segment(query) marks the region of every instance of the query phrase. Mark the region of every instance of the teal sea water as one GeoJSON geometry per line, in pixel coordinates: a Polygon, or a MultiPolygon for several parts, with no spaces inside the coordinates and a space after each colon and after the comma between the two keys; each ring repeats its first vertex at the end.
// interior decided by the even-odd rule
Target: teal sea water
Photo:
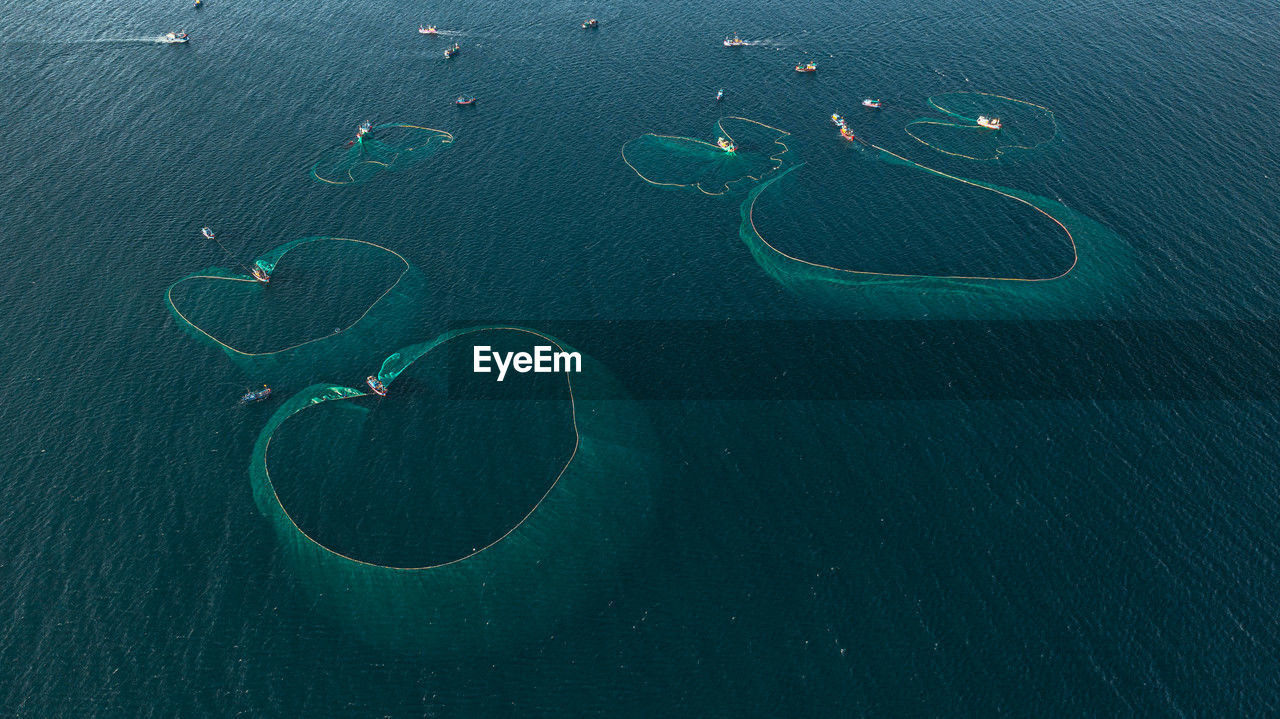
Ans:
{"type": "MultiPolygon", "coordinates": [[[[590,459],[629,457],[624,471],[576,477],[501,560],[420,584],[306,562],[264,513],[247,470],[259,432],[283,400],[318,381],[356,387],[391,352],[462,323],[556,320],[824,320],[904,318],[1273,319],[1276,296],[1278,11],[1267,2],[727,3],[481,3],[435,9],[388,0],[361,3],[123,2],[89,5],[21,0],[0,5],[1,276],[0,401],[0,714],[18,716],[1233,716],[1277,713],[1277,423],[1275,402],[935,402],[663,401],[651,388],[628,386],[633,402],[586,429],[590,459]],[[244,262],[300,237],[351,237],[393,249],[414,267],[411,320],[340,336],[313,355],[241,361],[185,333],[164,301],[172,282],[229,260],[198,233],[205,224],[244,262]],[[831,111],[873,144],[934,170],[1024,195],[1087,228],[1078,268],[1057,284],[993,290],[988,283],[839,283],[780,262],[740,233],[742,192],[719,198],[646,184],[622,159],[622,145],[649,132],[711,140],[718,117],[743,116],[787,131],[795,162],[756,198],[759,226],[783,252],[833,266],[903,274],[1053,276],[1073,260],[1064,236],[1026,205],[869,154],[834,134],[831,111]],[[1051,143],[988,163],[940,154],[904,133],[934,95],[961,91],[1002,94],[1051,108],[1059,129],[1051,143]],[[418,164],[345,187],[325,186],[309,173],[366,119],[444,129],[456,139],[418,164]],[[240,407],[235,398],[265,381],[277,389],[273,403],[240,407]],[[727,50],[719,40],[734,29],[759,45],[727,50]],[[190,44],[163,46],[154,38],[183,28],[190,44]],[[442,39],[418,35],[422,22],[458,33],[442,39]],[[886,100],[878,113],[857,106],[869,94],[886,100]],[[809,77],[790,68],[812,59],[820,69],[809,77]],[[446,38],[463,50],[445,62],[446,38]]],[[[431,374],[416,364],[393,415],[334,412],[331,439],[304,431],[318,416],[300,414],[281,456],[317,448],[279,480],[307,527],[377,558],[429,562],[493,538],[553,480],[571,440],[563,408],[540,405],[522,425],[501,402],[448,418],[431,374]],[[341,450],[350,437],[374,438],[383,451],[341,450]]],[[[278,305],[241,295],[207,307],[208,286],[187,293],[213,323],[258,345],[348,326],[399,266],[359,261],[345,277],[312,248],[277,267],[278,305]]],[[[815,344],[814,367],[843,348],[815,344]]],[[[1090,363],[1086,346],[1062,362],[1090,363]]]]}

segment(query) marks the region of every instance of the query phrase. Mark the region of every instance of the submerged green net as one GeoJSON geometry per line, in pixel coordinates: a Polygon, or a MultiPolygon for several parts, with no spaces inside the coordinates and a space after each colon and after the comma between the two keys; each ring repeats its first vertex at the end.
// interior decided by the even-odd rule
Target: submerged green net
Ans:
{"type": "Polygon", "coordinates": [[[643,180],[657,186],[694,189],[706,195],[720,195],[736,190],[743,190],[783,167],[788,159],[789,149],[785,141],[789,133],[753,120],[737,117],[726,117],[717,120],[711,140],[652,133],[647,133],[624,144],[621,151],[624,162],[643,180]],[[736,148],[730,153],[717,142],[722,139],[736,148]]]}
{"type": "Polygon", "coordinates": [[[269,278],[269,283],[260,282],[247,272],[213,266],[178,280],[167,288],[164,301],[181,328],[198,341],[217,348],[247,369],[262,370],[282,361],[338,360],[352,350],[374,348],[404,341],[406,331],[414,326],[423,302],[425,282],[420,272],[395,251],[367,241],[332,237],[307,237],[278,246],[252,262],[245,270],[257,268],[269,278]]]}
{"type": "Polygon", "coordinates": [[[493,346],[546,345],[567,353],[575,350],[553,337],[522,327],[479,327],[449,332],[431,341],[404,348],[387,358],[376,375],[389,389],[385,399],[351,387],[315,384],[286,401],[262,429],[249,468],[256,505],[270,521],[302,585],[325,607],[364,639],[412,651],[494,650],[522,638],[544,635],[593,585],[608,579],[634,540],[649,502],[657,455],[646,415],[635,401],[595,398],[621,396],[615,377],[590,357],[582,354],[582,373],[507,376],[505,382],[550,381],[557,391],[548,399],[451,400],[448,387],[464,378],[450,377],[440,355],[482,344],[493,346]]]}
{"type": "MultiPolygon", "coordinates": [[[[740,236],[760,265],[773,277],[791,289],[815,298],[844,305],[853,300],[858,310],[874,316],[993,317],[1037,315],[1075,316],[1087,306],[1095,305],[1118,284],[1117,276],[1127,264],[1125,247],[1113,231],[1057,202],[1031,193],[942,172],[914,162],[872,143],[847,161],[873,163],[867,182],[884,183],[888,173],[904,168],[967,187],[992,200],[1007,202],[1024,209],[1019,222],[1008,222],[1009,241],[1016,247],[1033,221],[1039,240],[1056,235],[1060,244],[1061,262],[1029,274],[977,273],[922,273],[903,269],[895,271],[837,265],[784,249],[796,239],[774,234],[768,228],[781,224],[762,214],[762,196],[772,200],[775,208],[786,204],[773,194],[787,191],[782,186],[804,181],[789,169],[754,188],[741,205],[740,236]]],[[[807,232],[837,246],[864,241],[870,232],[860,232],[856,220],[838,236],[831,235],[832,224],[818,213],[807,232]]],[[[846,187],[844,204],[830,205],[840,213],[858,218],[858,187],[846,187]]],[[[822,184],[831,185],[830,177],[822,177],[822,184]]],[[[954,242],[965,242],[970,238],[956,237],[954,242]]],[[[806,232],[792,225],[791,232],[806,232]]]]}
{"type": "Polygon", "coordinates": [[[400,123],[389,123],[375,126],[366,134],[349,141],[347,145],[329,151],[314,164],[310,173],[315,180],[328,184],[342,185],[366,182],[385,172],[394,172],[412,167],[433,156],[453,142],[453,136],[446,131],[400,123]]]}
{"type": "Polygon", "coordinates": [[[1041,105],[1000,95],[977,92],[953,92],[930,97],[927,101],[932,108],[945,115],[945,119],[917,119],[907,124],[905,130],[911,137],[946,155],[975,160],[995,160],[1012,151],[1028,151],[1047,144],[1056,137],[1058,129],[1054,113],[1041,105]],[[979,124],[979,118],[999,118],[1000,129],[992,129],[979,124]]]}

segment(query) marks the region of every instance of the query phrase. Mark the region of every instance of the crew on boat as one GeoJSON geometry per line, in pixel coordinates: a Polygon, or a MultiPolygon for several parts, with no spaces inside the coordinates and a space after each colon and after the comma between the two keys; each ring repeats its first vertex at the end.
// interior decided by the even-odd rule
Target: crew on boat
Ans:
{"type": "Polygon", "coordinates": [[[254,279],[261,283],[266,284],[270,283],[270,275],[260,266],[256,264],[251,267],[250,272],[254,279]]]}
{"type": "Polygon", "coordinates": [[[991,129],[997,130],[1001,129],[1002,126],[1000,118],[996,117],[989,117],[985,115],[980,115],[976,121],[978,125],[991,129]]]}
{"type": "Polygon", "coordinates": [[[728,153],[734,153],[737,149],[735,144],[727,138],[723,137],[719,137],[717,141],[718,146],[728,153]]]}
{"type": "Polygon", "coordinates": [[[378,395],[383,397],[387,396],[387,387],[375,376],[371,375],[366,378],[366,383],[373,392],[378,395]]]}
{"type": "Polygon", "coordinates": [[[420,34],[434,35],[438,33],[437,28],[433,25],[424,27],[420,26],[419,31],[420,34]]]}
{"type": "Polygon", "coordinates": [[[810,62],[802,66],[798,64],[794,67],[797,72],[807,73],[814,72],[816,71],[816,63],[810,62]]]}
{"type": "Polygon", "coordinates": [[[831,116],[831,120],[836,126],[841,127],[845,127],[846,123],[845,119],[841,115],[834,113],[831,116]]]}

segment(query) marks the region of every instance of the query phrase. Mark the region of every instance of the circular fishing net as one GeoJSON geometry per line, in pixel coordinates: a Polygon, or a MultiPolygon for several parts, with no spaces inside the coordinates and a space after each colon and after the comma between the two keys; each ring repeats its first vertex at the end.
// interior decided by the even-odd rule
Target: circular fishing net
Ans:
{"type": "Polygon", "coordinates": [[[399,171],[412,167],[433,156],[453,143],[454,137],[446,131],[400,123],[389,123],[375,126],[362,136],[347,141],[343,146],[329,151],[314,164],[310,172],[311,176],[322,183],[338,185],[357,184],[366,182],[385,172],[399,171]]]}
{"type": "Polygon", "coordinates": [[[768,274],[792,289],[838,302],[856,298],[858,309],[872,315],[949,317],[1024,316],[1027,312],[1072,316],[1113,286],[1125,255],[1120,239],[1106,227],[1056,201],[1038,195],[929,168],[869,142],[807,176],[788,170],[758,185],[741,204],[740,236],[768,274]]]}
{"type": "Polygon", "coordinates": [[[208,268],[174,282],[166,291],[165,302],[181,328],[196,339],[224,351],[229,357],[254,369],[263,369],[263,361],[308,355],[324,358],[340,355],[349,346],[376,346],[380,342],[403,340],[402,331],[414,322],[425,286],[422,275],[395,251],[367,241],[328,237],[309,237],[283,244],[253,261],[246,270],[258,269],[270,282],[263,283],[248,273],[220,267],[208,268]]]}
{"type": "Polygon", "coordinates": [[[721,195],[737,190],[744,190],[783,167],[788,159],[789,149],[785,141],[789,133],[768,125],[741,117],[726,117],[718,120],[710,140],[679,136],[647,133],[624,144],[621,151],[623,160],[641,179],[656,186],[694,189],[706,195],[721,195]],[[728,152],[717,143],[722,138],[735,146],[734,152],[728,152]]]}
{"type": "Polygon", "coordinates": [[[977,92],[953,92],[930,97],[927,103],[946,117],[941,119],[918,119],[906,124],[905,131],[914,139],[940,152],[952,156],[975,160],[995,160],[1013,151],[1028,151],[1045,145],[1056,137],[1058,129],[1054,112],[1040,105],[999,95],[977,92]],[[1000,129],[992,129],[979,124],[979,118],[999,118],[1000,129]]]}
{"type": "Polygon", "coordinates": [[[447,333],[429,342],[407,347],[388,357],[375,375],[387,388],[387,397],[377,397],[362,386],[314,385],[286,401],[270,419],[255,444],[250,471],[256,505],[270,521],[300,581],[339,618],[366,639],[416,651],[494,648],[551,628],[593,583],[607,577],[633,539],[648,502],[656,455],[647,419],[639,405],[623,397],[612,374],[587,355],[581,355],[581,373],[509,374],[500,385],[490,376],[461,371],[454,360],[483,344],[498,352],[544,345],[563,352],[575,351],[563,342],[530,328],[476,327],[447,333]],[[500,394],[473,400],[458,384],[483,381],[500,394]]]}

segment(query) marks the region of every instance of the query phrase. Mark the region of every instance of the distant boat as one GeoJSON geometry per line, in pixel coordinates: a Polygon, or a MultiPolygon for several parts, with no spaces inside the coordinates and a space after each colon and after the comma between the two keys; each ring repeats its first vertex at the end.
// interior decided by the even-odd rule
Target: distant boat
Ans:
{"type": "Polygon", "coordinates": [[[810,62],[805,65],[801,65],[797,64],[795,67],[795,72],[806,73],[811,73],[816,72],[816,65],[814,62],[810,62]]]}
{"type": "Polygon", "coordinates": [[[167,32],[161,38],[161,42],[168,44],[180,44],[188,42],[188,34],[185,32],[177,32],[179,33],[167,32]]]}
{"type": "Polygon", "coordinates": [[[716,144],[727,153],[732,153],[736,152],[736,146],[730,139],[723,137],[719,137],[716,144]]]}
{"type": "Polygon", "coordinates": [[[598,19],[592,18],[582,23],[581,27],[584,29],[594,28],[598,28],[599,24],[598,19]]]}
{"type": "Polygon", "coordinates": [[[271,388],[264,384],[263,389],[248,392],[239,399],[243,403],[249,403],[263,400],[269,397],[272,392],[271,388]]]}
{"type": "Polygon", "coordinates": [[[194,7],[199,8],[202,6],[202,0],[195,0],[194,3],[194,7]]]}
{"type": "Polygon", "coordinates": [[[201,229],[202,235],[206,238],[212,240],[216,239],[214,233],[210,227],[206,226],[201,229]]]}
{"type": "Polygon", "coordinates": [[[716,96],[716,100],[719,101],[723,99],[724,94],[724,90],[722,89],[720,90],[719,90],[716,96]]]}
{"type": "Polygon", "coordinates": [[[444,57],[447,59],[451,58],[459,52],[460,47],[456,42],[452,47],[445,49],[444,53],[444,57]]]}
{"type": "Polygon", "coordinates": [[[740,47],[745,46],[749,43],[741,39],[735,31],[731,38],[726,36],[722,44],[726,47],[740,47]]]}
{"type": "Polygon", "coordinates": [[[375,376],[371,375],[366,378],[366,383],[373,392],[378,395],[383,397],[387,396],[387,387],[375,376]]]}
{"type": "Polygon", "coordinates": [[[468,97],[460,96],[455,100],[455,104],[460,105],[472,105],[476,103],[476,97],[468,97]]]}
{"type": "Polygon", "coordinates": [[[989,117],[981,114],[976,120],[977,124],[988,129],[999,130],[1003,127],[1000,118],[994,117],[989,117]]]}
{"type": "Polygon", "coordinates": [[[861,104],[865,107],[876,109],[882,108],[882,102],[878,99],[865,98],[861,104]]]}
{"type": "Polygon", "coordinates": [[[419,34],[431,35],[435,35],[439,33],[434,25],[432,26],[425,26],[427,27],[420,26],[418,30],[419,34]]]}
{"type": "Polygon", "coordinates": [[[841,134],[846,140],[853,141],[858,139],[854,133],[846,126],[841,126],[840,131],[841,134]]]}
{"type": "Polygon", "coordinates": [[[846,123],[845,119],[838,114],[834,113],[831,116],[831,120],[836,126],[840,127],[844,127],[846,123]]]}

